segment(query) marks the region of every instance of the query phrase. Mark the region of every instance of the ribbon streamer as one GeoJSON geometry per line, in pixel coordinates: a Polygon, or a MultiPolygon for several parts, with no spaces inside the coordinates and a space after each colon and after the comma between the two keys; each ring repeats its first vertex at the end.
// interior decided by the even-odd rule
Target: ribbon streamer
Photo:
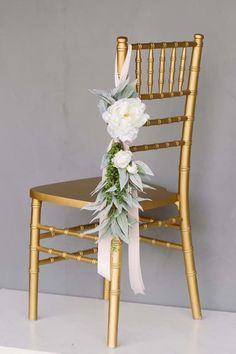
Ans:
{"type": "MultiPolygon", "coordinates": [[[[131,287],[135,294],[144,294],[145,289],[142,277],[140,261],[140,249],[139,226],[139,212],[138,208],[129,208],[128,214],[137,220],[135,224],[129,228],[128,260],[129,266],[129,275],[130,283],[131,287]]],[[[110,281],[110,249],[111,245],[112,235],[108,237],[104,238],[100,238],[99,234],[98,249],[98,265],[97,267],[98,273],[110,281]]],[[[117,70],[117,56],[115,62],[115,85],[116,87],[127,78],[128,74],[132,50],[132,46],[129,45],[125,61],[122,68],[121,72],[119,77],[117,70]]],[[[129,146],[126,144],[124,144],[124,150],[129,150],[129,146]]],[[[137,195],[137,191],[134,191],[135,195],[137,195]]],[[[103,174],[106,172],[103,170],[103,174]]],[[[100,224],[102,221],[100,218],[100,224]]]]}

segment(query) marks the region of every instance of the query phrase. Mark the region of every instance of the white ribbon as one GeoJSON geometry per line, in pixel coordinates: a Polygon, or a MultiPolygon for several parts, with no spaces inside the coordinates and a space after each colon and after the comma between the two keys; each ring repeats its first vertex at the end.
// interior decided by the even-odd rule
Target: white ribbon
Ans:
{"type": "MultiPolygon", "coordinates": [[[[130,283],[131,287],[135,294],[144,294],[145,289],[142,277],[140,261],[140,249],[139,226],[139,212],[138,208],[130,208],[128,211],[129,216],[131,216],[137,220],[135,224],[129,228],[129,238],[128,251],[129,275],[130,283]]],[[[98,252],[98,273],[110,281],[110,251],[112,236],[101,238],[99,233],[98,252]]],[[[127,78],[128,74],[132,50],[132,46],[129,44],[127,53],[126,58],[119,77],[117,67],[117,56],[115,62],[115,85],[116,87],[127,78]]],[[[124,149],[129,151],[129,146],[126,144],[124,144],[124,149]]],[[[134,191],[135,195],[137,195],[137,191],[134,191]]],[[[102,221],[100,219],[100,224],[102,221]]]]}

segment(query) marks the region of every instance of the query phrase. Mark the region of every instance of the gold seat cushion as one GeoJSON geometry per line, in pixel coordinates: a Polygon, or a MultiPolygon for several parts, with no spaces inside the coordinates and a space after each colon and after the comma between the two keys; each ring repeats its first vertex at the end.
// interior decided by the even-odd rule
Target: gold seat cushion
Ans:
{"type": "MultiPolygon", "coordinates": [[[[30,197],[38,200],[52,203],[70,207],[81,208],[85,206],[89,202],[94,201],[95,197],[91,197],[91,193],[95,188],[101,179],[101,177],[94,177],[96,178],[91,178],[69,181],[34,187],[30,191],[30,197]]],[[[146,210],[151,209],[158,207],[164,206],[175,203],[177,200],[177,194],[169,192],[164,188],[156,185],[151,185],[156,188],[154,190],[146,189],[147,194],[144,195],[145,198],[150,198],[152,201],[144,201],[141,203],[143,208],[146,210]]]]}

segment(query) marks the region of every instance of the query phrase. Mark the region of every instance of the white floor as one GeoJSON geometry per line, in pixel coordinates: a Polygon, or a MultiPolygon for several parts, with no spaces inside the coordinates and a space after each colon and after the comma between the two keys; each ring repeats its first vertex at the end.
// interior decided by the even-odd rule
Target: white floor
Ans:
{"type": "Polygon", "coordinates": [[[27,292],[1,289],[0,294],[0,354],[35,354],[41,352],[47,353],[68,354],[72,353],[81,354],[106,354],[110,353],[123,354],[236,354],[236,313],[232,313],[209,311],[204,311],[204,319],[200,321],[193,321],[190,314],[190,310],[181,308],[147,305],[130,303],[121,303],[120,314],[119,345],[118,349],[107,349],[106,344],[106,333],[107,305],[105,301],[92,299],[43,294],[39,295],[39,321],[27,321],[27,292]]]}

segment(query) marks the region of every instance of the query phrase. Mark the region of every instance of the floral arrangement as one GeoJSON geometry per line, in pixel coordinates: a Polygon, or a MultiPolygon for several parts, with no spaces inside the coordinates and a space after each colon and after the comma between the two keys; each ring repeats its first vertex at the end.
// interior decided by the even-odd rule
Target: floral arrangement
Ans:
{"type": "Polygon", "coordinates": [[[144,162],[133,160],[133,155],[129,148],[129,144],[133,142],[136,138],[140,127],[144,125],[149,118],[149,114],[145,113],[146,106],[137,96],[135,89],[136,82],[129,83],[129,80],[125,80],[115,88],[109,92],[101,90],[91,90],[92,93],[99,97],[98,107],[103,119],[107,124],[107,130],[112,138],[106,153],[103,157],[101,167],[103,170],[103,176],[101,181],[92,193],[97,195],[95,202],[86,206],[86,209],[93,210],[95,215],[93,220],[98,218],[100,222],[99,226],[91,230],[93,233],[99,231],[99,239],[111,236],[118,238],[129,244],[129,230],[138,220],[131,216],[129,212],[132,208],[142,209],[140,202],[147,199],[138,196],[138,192],[144,192],[144,188],[153,188],[145,183],[144,184],[143,178],[154,174],[151,170],[144,162]]]}

